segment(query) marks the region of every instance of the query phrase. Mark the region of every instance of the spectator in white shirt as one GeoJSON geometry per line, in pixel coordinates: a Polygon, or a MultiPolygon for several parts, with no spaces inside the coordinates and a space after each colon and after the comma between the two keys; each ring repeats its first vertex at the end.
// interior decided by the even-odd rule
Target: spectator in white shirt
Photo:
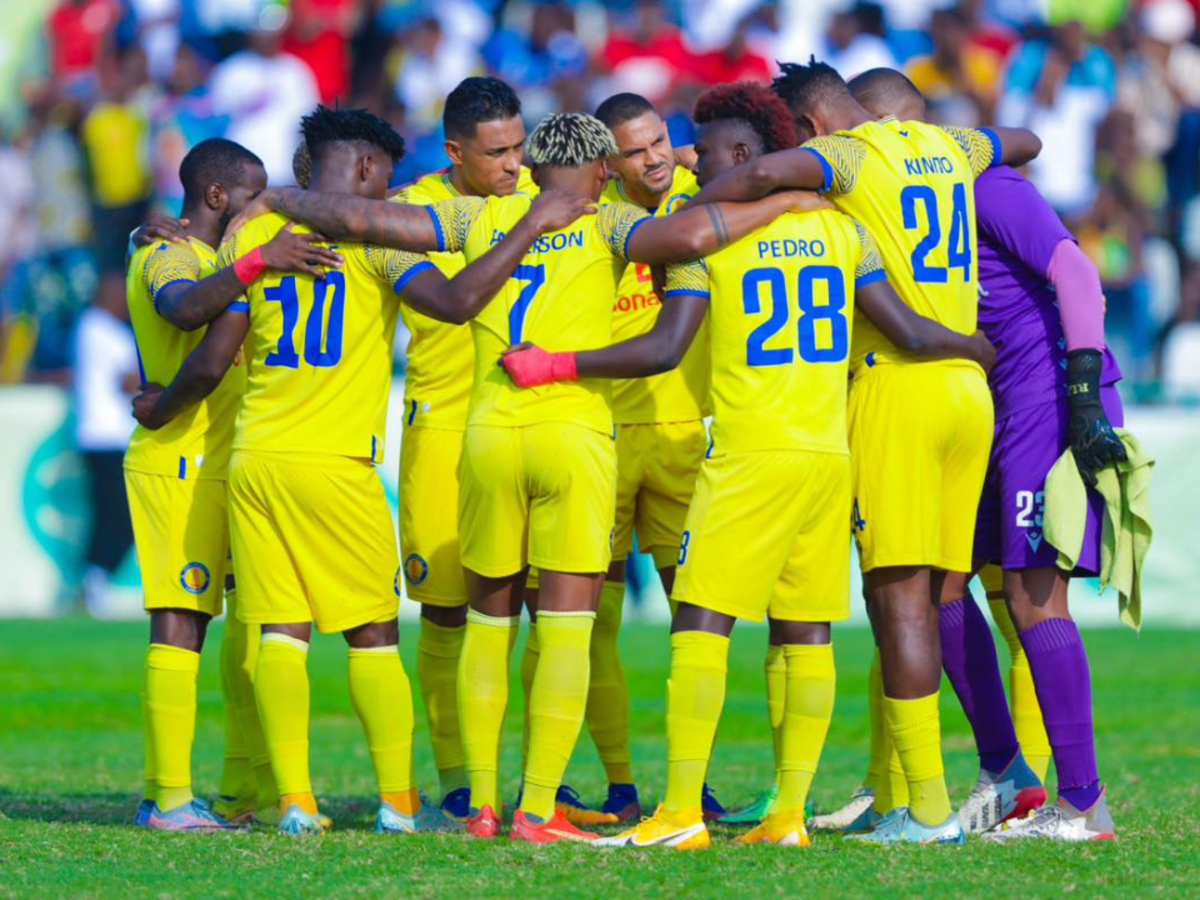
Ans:
{"type": "Polygon", "coordinates": [[[89,611],[98,616],[106,615],[108,582],[132,546],[133,536],[125,490],[123,458],[135,425],[129,402],[140,385],[139,362],[125,297],[124,275],[112,272],[102,278],[94,302],[82,313],[76,330],[74,384],[76,416],[75,439],[89,475],[92,522],[85,555],[86,569],[84,580],[85,601],[89,611]]]}

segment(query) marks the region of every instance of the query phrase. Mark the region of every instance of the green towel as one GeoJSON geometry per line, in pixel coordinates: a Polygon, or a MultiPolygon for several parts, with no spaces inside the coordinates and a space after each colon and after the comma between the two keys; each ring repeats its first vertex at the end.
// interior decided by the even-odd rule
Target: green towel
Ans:
{"type": "MultiPolygon", "coordinates": [[[[1154,461],[1131,432],[1118,428],[1116,432],[1125,445],[1128,459],[1115,467],[1107,467],[1098,474],[1098,489],[1105,502],[1102,535],[1100,582],[1101,592],[1111,585],[1118,591],[1120,621],[1136,630],[1140,630],[1142,619],[1141,577],[1152,534],[1149,487],[1154,461]]],[[[1045,500],[1045,537],[1059,551],[1058,568],[1072,572],[1079,558],[1086,526],[1087,489],[1080,475],[1072,451],[1067,449],[1047,476],[1045,500]]]]}

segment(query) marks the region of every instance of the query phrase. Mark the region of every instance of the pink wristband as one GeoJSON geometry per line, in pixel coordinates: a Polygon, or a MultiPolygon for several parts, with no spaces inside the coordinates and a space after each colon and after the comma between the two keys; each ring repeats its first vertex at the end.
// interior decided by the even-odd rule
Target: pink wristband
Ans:
{"type": "Polygon", "coordinates": [[[267,271],[269,267],[263,258],[261,245],[236,260],[232,267],[235,275],[242,284],[248,286],[252,284],[267,271]]]}
{"type": "Polygon", "coordinates": [[[578,381],[576,356],[576,352],[560,352],[551,354],[551,373],[554,381],[578,381]]]}

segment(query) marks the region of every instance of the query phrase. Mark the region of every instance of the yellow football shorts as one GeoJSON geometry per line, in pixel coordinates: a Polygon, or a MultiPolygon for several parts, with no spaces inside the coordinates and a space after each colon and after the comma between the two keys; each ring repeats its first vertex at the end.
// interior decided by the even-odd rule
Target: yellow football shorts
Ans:
{"type": "Polygon", "coordinates": [[[613,559],[626,559],[633,550],[633,535],[636,530],[640,552],[652,554],[658,570],[675,565],[680,539],[696,480],[707,446],[707,436],[702,419],[686,422],[617,425],[616,433],[617,477],[613,559]]]}
{"type": "Polygon", "coordinates": [[[460,473],[459,532],[461,536],[463,567],[486,577],[503,577],[517,573],[526,566],[571,573],[597,573],[607,571],[611,556],[616,470],[616,456],[612,436],[568,422],[551,422],[518,427],[472,426],[467,427],[460,473]]]}
{"type": "Polygon", "coordinates": [[[993,432],[993,406],[985,375],[977,366],[964,363],[928,363],[903,365],[882,364],[854,376],[849,403],[849,432],[854,484],[854,529],[863,571],[892,566],[927,566],[952,571],[971,572],[976,512],[987,468],[993,432]]]}
{"type": "Polygon", "coordinates": [[[143,586],[145,609],[184,609],[216,616],[222,612],[229,547],[228,502],[227,484],[224,480],[188,479],[125,470],[125,481],[143,586]]]}
{"type": "Polygon", "coordinates": [[[737,453],[706,459],[701,467],[679,549],[673,599],[742,619],[761,621],[765,615],[781,621],[813,622],[842,621],[849,617],[851,475],[849,459],[845,455],[797,450],[737,453]]]}
{"type": "Polygon", "coordinates": [[[381,480],[370,461],[320,454],[234,451],[230,471],[230,523],[239,601],[238,617],[249,624],[280,624],[314,622],[322,633],[337,633],[372,622],[388,621],[397,615],[400,577],[394,527],[381,480]]]}
{"type": "Polygon", "coordinates": [[[462,569],[458,527],[459,474],[464,436],[462,431],[419,426],[405,428],[402,439],[400,463],[400,541],[402,565],[409,597],[420,602],[438,606],[460,606],[468,601],[462,569]]]}

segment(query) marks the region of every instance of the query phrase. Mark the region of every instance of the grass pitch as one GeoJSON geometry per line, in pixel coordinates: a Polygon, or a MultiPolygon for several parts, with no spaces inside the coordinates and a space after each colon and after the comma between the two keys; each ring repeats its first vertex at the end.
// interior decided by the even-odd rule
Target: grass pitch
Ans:
{"type": "MultiPolygon", "coordinates": [[[[139,797],[142,759],[139,694],[146,626],[72,620],[0,623],[0,812],[0,896],[285,896],[592,897],[641,896],[752,897],[765,894],[823,896],[1091,896],[1199,894],[1200,794],[1200,634],[1183,631],[1089,631],[1085,636],[1093,661],[1100,760],[1121,839],[1106,845],[992,847],[973,840],[964,848],[871,848],[820,835],[809,850],[732,846],[733,832],[716,827],[713,850],[693,854],[604,852],[579,846],[534,847],[472,843],[457,835],[386,839],[372,834],[372,768],[346,691],[345,652],[340,639],[317,639],[311,655],[313,782],[337,829],[321,840],[291,840],[273,834],[169,835],[137,831],[128,825],[139,797]]],[[[767,783],[772,765],[761,668],[766,630],[742,627],[733,640],[728,697],[710,780],[726,804],[738,804],[767,783]]],[[[870,642],[866,631],[845,629],[836,635],[840,696],[813,797],[821,810],[840,805],[863,776],[867,739],[865,684],[870,642]]],[[[664,628],[632,624],[623,634],[623,653],[631,686],[634,769],[648,806],[662,794],[665,772],[664,712],[668,649],[664,628]]],[[[202,671],[195,763],[197,793],[212,796],[220,768],[221,716],[215,652],[221,628],[214,626],[202,671]]],[[[948,687],[942,703],[948,777],[956,800],[964,798],[976,774],[971,737],[948,687]]],[[[605,779],[586,734],[567,776],[587,799],[600,800],[605,779]]],[[[519,684],[514,680],[502,774],[510,797],[517,787],[521,705],[519,684]]],[[[431,792],[436,778],[418,709],[418,767],[431,792]]],[[[415,627],[402,628],[405,665],[415,671],[415,627]]]]}

